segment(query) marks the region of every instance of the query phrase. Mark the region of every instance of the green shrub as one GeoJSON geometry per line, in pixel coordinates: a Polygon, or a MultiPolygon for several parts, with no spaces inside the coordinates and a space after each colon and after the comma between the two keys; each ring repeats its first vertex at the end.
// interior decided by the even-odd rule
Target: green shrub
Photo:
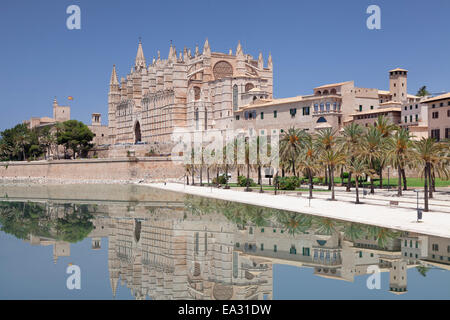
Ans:
{"type": "Polygon", "coordinates": [[[344,179],[348,179],[349,177],[349,172],[343,172],[342,177],[344,179]]]}
{"type": "Polygon", "coordinates": [[[279,185],[279,189],[282,190],[294,190],[301,185],[301,179],[295,176],[290,176],[292,177],[277,177],[276,181],[279,185]]]}
{"type": "Polygon", "coordinates": [[[212,183],[215,184],[225,184],[227,183],[227,179],[225,175],[223,174],[224,175],[219,175],[218,180],[217,177],[215,177],[212,179],[212,183]]]}
{"type": "MultiPolygon", "coordinates": [[[[246,187],[247,185],[247,178],[244,176],[239,176],[238,179],[238,185],[241,187],[246,187]]],[[[256,186],[256,183],[252,180],[254,179],[249,178],[248,180],[249,182],[249,186],[256,186]]]]}

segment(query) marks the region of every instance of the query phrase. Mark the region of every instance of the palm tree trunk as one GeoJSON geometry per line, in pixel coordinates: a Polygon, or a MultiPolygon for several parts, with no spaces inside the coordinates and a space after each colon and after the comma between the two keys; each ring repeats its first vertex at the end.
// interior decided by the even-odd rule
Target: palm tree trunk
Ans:
{"type": "Polygon", "coordinates": [[[334,183],[334,166],[330,166],[330,184],[332,193],[332,197],[331,200],[335,200],[335,196],[334,183]]]}
{"type": "Polygon", "coordinates": [[[295,162],[296,161],[292,160],[292,164],[293,176],[296,176],[295,166],[295,162]]]}
{"type": "Polygon", "coordinates": [[[431,185],[433,192],[436,192],[435,185],[435,171],[433,167],[431,174],[431,179],[432,187],[431,185]]]}
{"type": "Polygon", "coordinates": [[[195,185],[194,178],[194,168],[193,164],[191,170],[192,168],[191,176],[192,174],[192,185],[195,185]]]}
{"type": "Polygon", "coordinates": [[[258,169],[258,184],[262,184],[261,168],[261,167],[259,164],[258,169]]]}
{"type": "Polygon", "coordinates": [[[384,188],[383,187],[383,168],[384,167],[380,166],[380,171],[379,175],[380,179],[380,189],[384,188]]]}
{"type": "Polygon", "coordinates": [[[433,167],[430,163],[428,172],[429,188],[429,198],[432,199],[433,197],[432,179],[432,175],[433,167]]]}
{"type": "Polygon", "coordinates": [[[333,181],[332,181],[332,177],[331,168],[332,167],[328,166],[328,171],[329,179],[328,190],[331,190],[332,188],[332,182],[334,186],[334,172],[333,175],[333,181]]]}
{"type": "Polygon", "coordinates": [[[225,167],[225,173],[226,185],[227,190],[228,188],[228,164],[226,164],[225,167]]]}
{"type": "Polygon", "coordinates": [[[249,181],[250,177],[249,179],[250,164],[248,162],[247,164],[247,177],[246,186],[246,190],[248,191],[250,190],[249,185],[249,181]]]}
{"type": "Polygon", "coordinates": [[[353,172],[349,171],[348,179],[347,183],[346,192],[350,192],[351,190],[351,185],[352,173],[353,172]]]}
{"type": "Polygon", "coordinates": [[[342,166],[340,172],[341,183],[341,187],[345,185],[344,182],[343,172],[344,168],[342,166]]]}
{"type": "Polygon", "coordinates": [[[186,184],[189,185],[189,175],[186,175],[186,184]]]}
{"type": "Polygon", "coordinates": [[[359,201],[359,185],[358,181],[359,177],[357,175],[356,177],[355,182],[356,198],[356,204],[357,204],[361,203],[359,201]]]}
{"type": "Polygon", "coordinates": [[[325,166],[324,175],[324,184],[327,185],[328,185],[328,173],[327,166],[325,166]]]}
{"type": "Polygon", "coordinates": [[[308,169],[309,186],[309,198],[312,199],[312,197],[313,183],[311,169],[308,169]]]}
{"type": "Polygon", "coordinates": [[[405,170],[403,167],[401,170],[403,182],[403,190],[406,191],[407,189],[407,181],[406,177],[405,170]]]}
{"type": "Polygon", "coordinates": [[[426,163],[425,167],[425,171],[424,188],[424,211],[427,212],[428,212],[429,208],[428,207],[428,169],[428,163],[426,163]]]}
{"type": "Polygon", "coordinates": [[[203,185],[202,177],[203,179],[202,174],[203,170],[203,166],[201,164],[200,169],[200,173],[199,177],[200,181],[200,186],[204,186],[203,185]]]}
{"type": "Polygon", "coordinates": [[[210,169],[208,165],[207,169],[207,173],[206,171],[207,175],[207,183],[209,187],[210,184],[210,178],[209,169],[210,169]]]}
{"type": "Polygon", "coordinates": [[[398,196],[402,196],[402,182],[401,177],[402,179],[402,173],[400,165],[398,165],[398,196]]]}

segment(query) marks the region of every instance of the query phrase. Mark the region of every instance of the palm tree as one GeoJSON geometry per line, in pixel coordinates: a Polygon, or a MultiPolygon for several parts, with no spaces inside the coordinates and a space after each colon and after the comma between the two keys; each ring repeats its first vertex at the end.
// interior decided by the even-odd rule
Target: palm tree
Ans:
{"type": "Polygon", "coordinates": [[[385,248],[388,246],[389,242],[398,237],[400,233],[387,228],[383,228],[374,226],[369,226],[368,228],[368,232],[369,236],[374,237],[377,241],[378,246],[381,248],[385,248]]]}
{"type": "Polygon", "coordinates": [[[408,160],[412,155],[412,142],[410,132],[400,127],[391,138],[387,140],[387,160],[393,167],[397,168],[398,174],[398,196],[402,196],[402,171],[405,167],[408,160]]]}
{"type": "Polygon", "coordinates": [[[26,160],[26,156],[25,152],[26,146],[30,144],[31,143],[31,139],[30,135],[24,132],[21,132],[17,134],[15,138],[15,143],[18,148],[18,151],[22,153],[23,160],[26,160]]]}
{"type": "Polygon", "coordinates": [[[321,162],[326,165],[327,168],[329,168],[331,189],[332,193],[331,200],[335,200],[334,177],[334,172],[336,168],[346,163],[346,157],[345,153],[342,152],[341,148],[335,147],[336,148],[331,148],[323,151],[321,154],[321,162]]]}
{"type": "Polygon", "coordinates": [[[292,127],[286,131],[282,136],[280,140],[280,157],[282,162],[287,162],[291,165],[289,166],[292,171],[294,176],[296,175],[295,166],[296,162],[295,162],[297,158],[301,148],[301,143],[302,139],[305,135],[303,130],[300,130],[292,127]]]}
{"type": "Polygon", "coordinates": [[[361,142],[358,149],[358,157],[367,163],[369,167],[371,176],[371,184],[370,182],[371,189],[370,193],[374,195],[374,189],[373,176],[375,172],[375,163],[384,155],[386,147],[385,138],[384,140],[380,130],[373,126],[369,126],[368,130],[362,137],[361,142]]]}
{"type": "Polygon", "coordinates": [[[355,180],[356,204],[360,204],[359,197],[359,178],[365,174],[368,174],[369,170],[369,169],[365,161],[357,158],[356,158],[352,160],[351,160],[348,166],[355,176],[355,180]]]}
{"type": "MultiPolygon", "coordinates": [[[[316,140],[316,148],[320,151],[318,152],[323,152],[330,149],[334,147],[338,141],[337,135],[337,131],[330,128],[328,128],[320,130],[316,137],[315,142],[316,140]]],[[[328,190],[331,190],[331,180],[328,179],[331,174],[329,166],[325,166],[325,183],[328,184],[328,190]]]]}
{"type": "MultiPolygon", "coordinates": [[[[363,134],[363,128],[354,122],[344,128],[341,141],[343,145],[344,149],[343,151],[347,154],[349,158],[353,161],[358,152],[358,148],[360,141],[361,137],[363,134]]],[[[346,191],[350,193],[351,187],[351,180],[352,172],[350,169],[349,172],[346,191]]]]}
{"type": "Polygon", "coordinates": [[[416,267],[416,269],[419,273],[421,275],[424,277],[426,277],[427,272],[432,268],[422,265],[420,265],[416,267]]]}
{"type": "MultiPolygon", "coordinates": [[[[379,115],[375,124],[376,129],[381,133],[381,136],[383,140],[385,140],[389,138],[394,130],[397,130],[398,128],[396,125],[392,124],[388,118],[382,115],[379,115]]],[[[383,186],[383,177],[382,175],[383,169],[385,162],[385,157],[381,157],[378,159],[379,165],[380,187],[381,190],[383,186]]]]}
{"type": "Polygon", "coordinates": [[[308,182],[309,188],[309,198],[312,198],[313,182],[313,176],[319,168],[318,159],[318,153],[317,149],[314,144],[311,135],[307,134],[302,142],[302,148],[297,161],[299,170],[303,170],[307,173],[309,184],[308,182]]]}
{"type": "Polygon", "coordinates": [[[350,222],[352,223],[346,223],[344,226],[344,234],[345,238],[350,239],[348,240],[354,241],[362,238],[364,232],[363,227],[361,224],[350,222]]]}
{"type": "Polygon", "coordinates": [[[444,143],[436,142],[434,138],[422,138],[421,140],[415,141],[414,146],[414,159],[417,167],[421,169],[423,173],[424,179],[424,210],[425,212],[429,211],[428,199],[429,195],[428,190],[428,183],[430,179],[431,173],[431,165],[436,162],[448,160],[447,156],[445,154],[446,150],[444,149],[445,145],[444,143]]]}
{"type": "Polygon", "coordinates": [[[422,97],[431,95],[426,88],[426,86],[422,86],[422,88],[421,86],[417,92],[416,96],[422,97]]]}

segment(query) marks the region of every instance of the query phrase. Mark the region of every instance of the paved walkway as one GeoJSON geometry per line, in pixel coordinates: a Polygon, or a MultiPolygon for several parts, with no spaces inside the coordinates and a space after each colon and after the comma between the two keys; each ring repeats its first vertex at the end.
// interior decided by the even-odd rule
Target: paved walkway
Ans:
{"type": "Polygon", "coordinates": [[[303,192],[301,197],[289,195],[275,195],[267,193],[260,194],[256,190],[249,192],[197,186],[187,186],[175,183],[152,183],[144,185],[156,188],[206,197],[243,203],[320,216],[389,228],[418,233],[450,238],[450,213],[438,210],[441,204],[435,207],[431,206],[432,211],[423,213],[423,218],[421,223],[416,222],[417,214],[415,207],[411,203],[404,207],[389,207],[389,200],[397,200],[381,195],[369,196],[359,199],[367,203],[357,205],[350,201],[350,195],[340,194],[335,197],[340,201],[332,201],[325,199],[326,195],[313,194],[316,198],[311,200],[307,199],[307,193],[303,192]],[[371,199],[370,204],[367,200],[371,197],[376,197],[380,199],[371,199]]]}

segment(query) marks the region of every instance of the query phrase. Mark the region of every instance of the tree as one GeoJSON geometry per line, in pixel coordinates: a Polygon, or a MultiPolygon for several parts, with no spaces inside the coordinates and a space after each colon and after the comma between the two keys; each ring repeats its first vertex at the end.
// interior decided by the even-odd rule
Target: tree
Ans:
{"type": "Polygon", "coordinates": [[[402,171],[405,167],[408,160],[412,155],[412,142],[410,132],[400,127],[391,138],[387,140],[387,161],[395,168],[397,168],[398,176],[398,196],[402,196],[402,171]]]}
{"type": "MultiPolygon", "coordinates": [[[[351,161],[353,161],[357,155],[361,137],[364,131],[362,127],[355,123],[351,123],[350,125],[344,127],[344,129],[341,141],[343,145],[343,151],[347,154],[351,161]]],[[[350,192],[351,188],[351,180],[352,172],[350,169],[347,182],[346,192],[350,192]]]]}
{"type": "Polygon", "coordinates": [[[308,133],[302,141],[302,147],[299,156],[297,160],[299,170],[303,170],[306,171],[309,183],[308,182],[309,188],[309,198],[312,198],[313,182],[313,175],[319,170],[318,159],[318,150],[316,149],[312,138],[308,133]]]}
{"type": "Polygon", "coordinates": [[[426,88],[426,86],[423,86],[418,89],[420,90],[418,90],[416,95],[420,97],[429,96],[431,95],[426,88]]]}
{"type": "Polygon", "coordinates": [[[414,146],[414,158],[417,169],[418,168],[422,171],[424,178],[424,210],[425,212],[429,211],[428,196],[429,198],[428,187],[428,183],[430,179],[431,173],[431,166],[433,162],[449,160],[445,154],[444,143],[436,142],[434,138],[422,138],[421,140],[415,141],[414,146]]]}
{"type": "Polygon", "coordinates": [[[91,142],[94,136],[94,135],[91,131],[86,125],[79,121],[75,120],[69,120],[62,123],[58,124],[59,129],[57,132],[57,140],[58,144],[64,145],[68,149],[73,151],[73,156],[75,160],[77,153],[88,150],[92,146],[91,142]]]}
{"type": "Polygon", "coordinates": [[[52,147],[57,143],[56,134],[52,133],[51,128],[50,126],[47,126],[42,128],[42,129],[38,131],[38,137],[39,143],[45,150],[45,157],[47,160],[50,155],[52,147]]]}
{"type": "Polygon", "coordinates": [[[376,161],[380,159],[384,154],[386,147],[385,140],[383,139],[381,131],[374,126],[370,126],[366,132],[362,137],[358,152],[358,157],[367,163],[370,170],[369,172],[372,178],[370,184],[371,190],[371,194],[374,194],[374,188],[373,177],[375,170],[376,161]]]}
{"type": "Polygon", "coordinates": [[[294,176],[296,175],[295,166],[295,162],[297,158],[301,148],[301,142],[305,135],[304,131],[291,127],[283,134],[280,140],[280,159],[282,163],[289,163],[289,169],[291,169],[294,176]]]}
{"type": "Polygon", "coordinates": [[[359,179],[362,175],[367,174],[368,174],[369,170],[369,169],[365,161],[357,158],[355,158],[350,160],[349,165],[348,163],[349,170],[351,170],[355,176],[355,180],[356,204],[360,204],[359,197],[359,179]]]}
{"type": "Polygon", "coordinates": [[[342,152],[341,148],[334,147],[334,148],[327,149],[322,152],[320,158],[322,163],[326,165],[327,168],[329,168],[330,179],[331,191],[332,191],[331,196],[331,200],[335,200],[334,177],[334,172],[336,168],[346,163],[346,155],[342,152]]]}
{"type": "MultiPolygon", "coordinates": [[[[382,141],[383,143],[387,141],[387,140],[391,135],[393,131],[398,129],[398,127],[390,122],[388,118],[382,115],[379,115],[375,124],[376,129],[380,132],[382,141]]],[[[385,164],[385,157],[382,156],[377,159],[377,163],[379,168],[378,173],[379,171],[380,183],[380,189],[384,188],[383,187],[383,174],[382,176],[384,166],[385,164]]]]}
{"type": "MultiPolygon", "coordinates": [[[[328,128],[320,130],[316,137],[315,143],[318,150],[321,153],[334,147],[338,141],[337,135],[337,131],[330,128],[328,128]]],[[[330,172],[330,168],[327,166],[325,166],[325,180],[327,185],[328,183],[328,190],[331,190],[332,187],[331,180],[328,179],[331,174],[330,172]]]]}

